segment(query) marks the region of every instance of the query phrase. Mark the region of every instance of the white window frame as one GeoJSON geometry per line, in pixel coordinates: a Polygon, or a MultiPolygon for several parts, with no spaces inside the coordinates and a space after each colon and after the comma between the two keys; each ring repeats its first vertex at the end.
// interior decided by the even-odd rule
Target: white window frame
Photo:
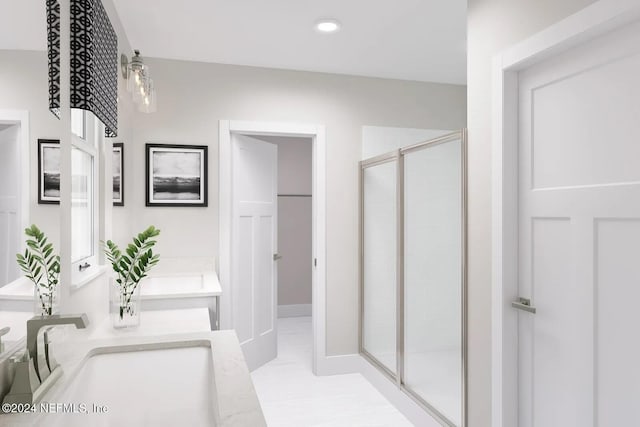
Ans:
{"type": "MultiPolygon", "coordinates": [[[[98,251],[100,210],[99,195],[100,176],[99,169],[99,153],[98,144],[100,140],[100,132],[102,128],[93,114],[83,109],[85,139],[72,132],[71,138],[72,150],[77,149],[92,157],[92,184],[91,188],[92,220],[92,255],[76,260],[72,260],[72,287],[77,288],[89,282],[99,272],[98,259],[99,261],[98,251]],[[88,267],[83,267],[88,264],[88,267]]],[[[72,201],[72,215],[73,213],[73,199],[72,201]]]]}

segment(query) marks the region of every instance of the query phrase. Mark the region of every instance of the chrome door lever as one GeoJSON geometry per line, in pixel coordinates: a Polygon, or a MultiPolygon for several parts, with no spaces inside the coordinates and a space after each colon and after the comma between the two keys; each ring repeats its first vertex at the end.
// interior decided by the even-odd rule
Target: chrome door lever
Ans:
{"type": "Polygon", "coordinates": [[[532,306],[531,305],[530,299],[520,297],[515,301],[511,302],[511,306],[514,308],[528,312],[534,314],[536,313],[536,308],[532,306]]]}

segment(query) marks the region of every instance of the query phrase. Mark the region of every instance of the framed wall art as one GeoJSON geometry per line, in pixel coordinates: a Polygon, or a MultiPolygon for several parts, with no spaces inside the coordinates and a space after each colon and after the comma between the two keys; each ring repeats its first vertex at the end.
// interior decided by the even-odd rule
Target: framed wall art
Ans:
{"type": "Polygon", "coordinates": [[[124,206],[124,143],[114,143],[113,146],[113,160],[112,158],[113,182],[112,188],[113,194],[113,206],[124,206]]]}
{"type": "Polygon", "coordinates": [[[43,139],[38,139],[38,204],[60,204],[60,147],[59,140],[43,139]]]}
{"type": "Polygon", "coordinates": [[[207,187],[208,167],[207,161],[208,146],[200,146],[164,144],[150,144],[146,145],[146,206],[179,206],[206,207],[208,202],[208,191],[207,187]]]}

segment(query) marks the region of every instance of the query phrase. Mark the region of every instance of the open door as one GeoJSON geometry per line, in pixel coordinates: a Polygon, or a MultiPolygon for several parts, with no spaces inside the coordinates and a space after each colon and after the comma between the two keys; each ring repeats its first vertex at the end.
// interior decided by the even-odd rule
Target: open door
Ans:
{"type": "Polygon", "coordinates": [[[277,146],[245,135],[233,134],[231,142],[232,150],[232,222],[231,245],[232,249],[231,262],[231,296],[233,327],[236,331],[249,369],[254,370],[277,356],[277,324],[276,320],[277,298],[277,282],[275,265],[277,242],[277,146]]]}

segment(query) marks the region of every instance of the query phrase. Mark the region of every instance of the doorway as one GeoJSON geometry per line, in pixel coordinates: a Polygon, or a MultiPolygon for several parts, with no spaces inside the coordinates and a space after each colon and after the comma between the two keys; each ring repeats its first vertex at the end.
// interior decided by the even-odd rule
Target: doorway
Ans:
{"type": "Polygon", "coordinates": [[[278,181],[277,204],[277,318],[282,319],[307,317],[310,323],[312,312],[312,209],[313,205],[312,184],[312,166],[313,162],[311,138],[283,136],[253,136],[259,140],[277,146],[278,159],[277,170],[278,181]]]}
{"type": "Polygon", "coordinates": [[[324,126],[220,121],[220,235],[219,274],[224,296],[221,305],[221,323],[223,329],[236,329],[250,369],[254,369],[276,357],[278,313],[289,323],[296,323],[296,318],[304,323],[304,315],[311,315],[312,347],[311,364],[314,374],[321,372],[325,354],[325,216],[325,147],[324,126]],[[292,166],[283,168],[280,179],[288,184],[278,185],[278,162],[289,161],[292,166]],[[288,216],[285,223],[279,228],[279,214],[288,216]],[[278,289],[278,274],[283,276],[282,289],[278,289]],[[295,229],[301,227],[305,231],[296,237],[295,229]],[[257,276],[263,282],[258,287],[257,276]],[[284,239],[281,246],[278,239],[284,239]]]}
{"type": "Polygon", "coordinates": [[[640,378],[637,362],[640,352],[635,325],[639,322],[635,303],[640,297],[638,260],[640,252],[640,175],[637,163],[640,153],[637,113],[640,109],[637,78],[640,68],[640,6],[629,3],[599,2],[504,53],[496,62],[496,131],[494,159],[493,403],[493,426],[576,426],[640,425],[640,416],[636,410],[640,378]]]}
{"type": "Polygon", "coordinates": [[[0,110],[0,161],[0,288],[20,277],[20,273],[14,255],[22,250],[22,230],[27,227],[28,217],[29,173],[28,114],[22,111],[6,110],[0,110]]]}

